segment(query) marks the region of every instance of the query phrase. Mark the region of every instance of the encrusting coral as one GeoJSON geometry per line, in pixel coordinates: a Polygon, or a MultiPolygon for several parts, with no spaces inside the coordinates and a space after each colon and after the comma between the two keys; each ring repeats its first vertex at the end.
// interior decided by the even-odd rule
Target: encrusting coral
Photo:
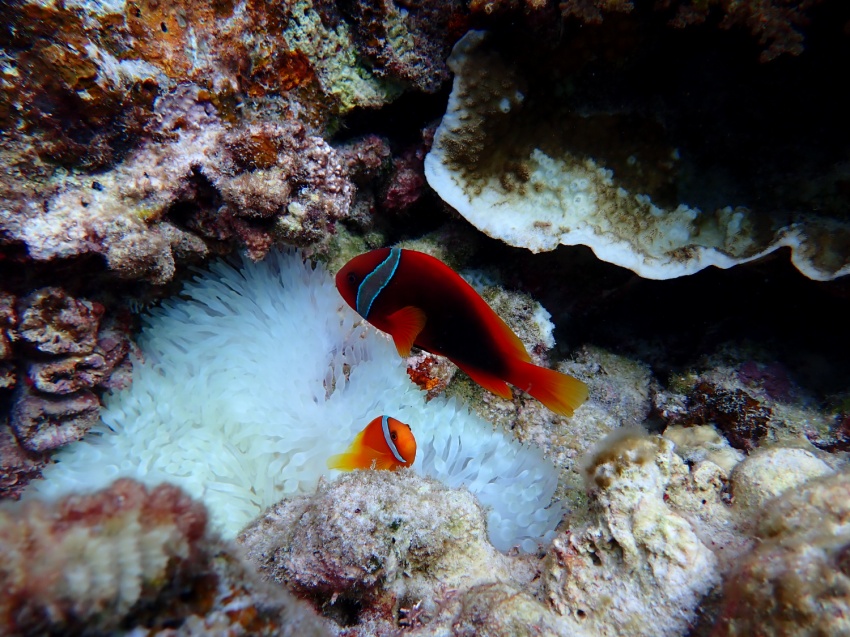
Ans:
{"type": "Polygon", "coordinates": [[[699,431],[710,437],[722,436],[732,447],[745,453],[751,453],[765,446],[778,443],[803,449],[812,444],[826,446],[835,442],[835,421],[841,415],[822,409],[810,394],[790,380],[788,369],[777,363],[760,363],[750,359],[748,353],[722,348],[715,353],[705,356],[697,367],[686,372],[672,374],[666,388],[655,385],[652,393],[653,411],[667,426],[673,437],[692,437],[708,439],[699,431]]]}
{"type": "Polygon", "coordinates": [[[347,626],[344,633],[348,637],[391,634],[400,628],[417,635],[463,635],[467,634],[510,635],[569,634],[579,637],[584,634],[572,620],[563,619],[525,590],[536,576],[538,558],[530,555],[502,555],[487,540],[484,511],[467,490],[450,488],[410,471],[394,472],[360,471],[345,475],[333,483],[322,483],[315,495],[290,498],[271,508],[238,537],[248,556],[267,580],[278,582],[320,607],[324,613],[347,626]]]}
{"type": "Polygon", "coordinates": [[[74,297],[62,288],[51,286],[37,289],[21,297],[0,293],[0,315],[3,325],[0,340],[0,363],[5,363],[4,389],[14,389],[3,399],[9,406],[8,422],[3,417],[0,450],[0,497],[17,498],[28,481],[47,460],[48,452],[80,438],[97,422],[100,408],[99,395],[108,390],[121,388],[129,383],[129,362],[127,355],[131,346],[127,327],[101,304],[82,297],[74,297]]]}
{"type": "Polygon", "coordinates": [[[134,477],[150,484],[170,479],[207,504],[216,523],[230,536],[283,496],[311,492],[326,469],[327,458],[346,449],[354,437],[375,415],[388,414],[411,426],[419,448],[413,469],[453,487],[466,486],[487,509],[489,539],[502,551],[518,545],[530,551],[549,538],[561,517],[561,507],[550,503],[558,481],[556,468],[535,448],[522,446],[454,400],[436,399],[429,401],[410,379],[390,340],[364,324],[345,306],[325,268],[303,263],[299,254],[272,252],[259,264],[246,260],[238,267],[219,262],[186,286],[182,298],[168,301],[152,312],[138,341],[145,360],[136,362],[132,387],[107,397],[101,424],[96,425],[86,439],[58,453],[58,463],[45,469],[45,480],[30,488],[45,496],[102,487],[118,476],[134,477]]]}
{"type": "Polygon", "coordinates": [[[264,586],[242,560],[236,548],[208,532],[206,509],[178,488],[167,484],[149,488],[131,480],[119,480],[106,490],[87,495],[73,495],[50,505],[36,502],[11,503],[0,508],[0,583],[4,592],[0,604],[0,632],[5,635],[62,634],[101,635],[139,629],[150,635],[240,634],[317,636],[333,634],[307,607],[283,591],[264,586]]]}
{"type": "Polygon", "coordinates": [[[720,580],[716,556],[701,540],[691,523],[667,504],[667,491],[671,483],[688,474],[688,469],[674,452],[672,443],[662,438],[648,436],[638,429],[626,428],[613,433],[599,443],[584,461],[584,471],[592,497],[594,515],[586,525],[575,524],[555,539],[547,557],[543,575],[545,597],[556,611],[580,621],[584,629],[598,635],[679,635],[694,618],[700,601],[720,580]]]}
{"type": "Polygon", "coordinates": [[[800,487],[789,490],[767,503],[758,519],[756,532],[759,542],[753,552],[739,561],[724,587],[724,598],[712,635],[727,637],[758,634],[767,636],[842,635],[850,631],[850,531],[850,474],[845,471],[808,481],[800,487]]]}
{"type": "MultiPolygon", "coordinates": [[[[448,78],[443,55],[459,32],[442,28],[461,10],[459,3],[424,4],[420,7],[323,2],[309,0],[235,3],[225,1],[211,6],[177,2],[173,7],[139,2],[45,4],[27,0],[16,0],[0,7],[0,18],[11,26],[0,40],[0,244],[13,247],[24,261],[53,261],[98,254],[119,277],[163,283],[172,278],[177,263],[200,259],[225,249],[232,238],[258,259],[276,242],[302,246],[325,242],[336,221],[347,216],[354,191],[336,152],[323,139],[344,114],[356,108],[384,106],[410,87],[433,92],[448,78]]],[[[404,177],[425,184],[420,171],[404,177]]]]}
{"type": "Polygon", "coordinates": [[[397,610],[402,600],[422,600],[424,613],[434,613],[433,601],[442,588],[468,588],[473,585],[511,580],[507,558],[496,551],[487,540],[484,513],[468,491],[448,489],[432,479],[420,477],[413,472],[357,471],[343,476],[331,483],[323,482],[315,495],[290,498],[270,508],[239,535],[238,542],[246,548],[248,557],[266,578],[284,584],[296,593],[326,600],[334,596],[343,604],[384,597],[382,604],[392,604],[397,610]]]}
{"type": "Polygon", "coordinates": [[[157,101],[156,113],[159,119],[155,139],[140,146],[112,170],[93,176],[68,174],[64,179],[55,179],[54,187],[41,206],[11,198],[8,206],[21,205],[19,210],[0,210],[0,220],[9,239],[22,242],[33,260],[48,260],[90,254],[102,254],[110,268],[123,278],[144,278],[161,283],[173,278],[176,259],[207,255],[209,247],[236,236],[256,259],[261,257],[276,240],[303,246],[323,239],[330,224],[347,215],[353,192],[336,152],[319,137],[308,135],[304,126],[295,122],[227,126],[197,88],[188,87],[157,101]],[[190,210],[206,197],[208,205],[178,224],[167,215],[182,206],[190,210]]]}

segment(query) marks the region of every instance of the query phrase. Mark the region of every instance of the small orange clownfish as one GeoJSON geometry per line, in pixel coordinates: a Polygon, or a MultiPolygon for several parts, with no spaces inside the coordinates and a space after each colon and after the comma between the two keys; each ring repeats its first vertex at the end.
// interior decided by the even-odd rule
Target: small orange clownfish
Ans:
{"type": "Polygon", "coordinates": [[[359,255],[348,262],[336,275],[336,285],[346,302],[365,319],[377,328],[391,335],[400,354],[407,357],[413,344],[429,352],[447,357],[482,387],[506,399],[512,398],[509,383],[525,391],[556,413],[570,416],[588,397],[587,385],[571,376],[534,365],[519,338],[466,281],[441,261],[424,253],[400,248],[382,248],[359,255]]]}
{"type": "Polygon", "coordinates": [[[328,468],[349,471],[356,469],[396,470],[402,467],[410,467],[415,459],[417,447],[411,428],[406,424],[386,415],[382,415],[372,420],[356,437],[346,452],[330,457],[327,461],[328,468]]]}

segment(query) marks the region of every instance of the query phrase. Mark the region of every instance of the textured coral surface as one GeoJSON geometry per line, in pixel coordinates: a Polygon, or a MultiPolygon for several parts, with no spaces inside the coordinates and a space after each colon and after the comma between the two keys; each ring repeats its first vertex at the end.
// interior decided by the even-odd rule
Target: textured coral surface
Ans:
{"type": "Polygon", "coordinates": [[[850,4],[842,0],[236,0],[64,0],[0,1],[0,499],[0,635],[224,635],[688,637],[849,634],[848,453],[850,449],[850,276],[850,136],[845,71],[850,65],[850,4]],[[518,335],[534,361],[586,381],[591,397],[571,418],[557,417],[518,388],[508,400],[485,391],[445,359],[421,351],[401,360],[390,342],[347,310],[328,276],[361,251],[392,245],[423,250],[458,270],[518,335]],[[364,424],[384,411],[412,425],[421,451],[411,472],[327,472],[326,458],[345,449],[364,424]],[[309,261],[287,280],[281,246],[296,246],[309,261]]]}
{"type": "Polygon", "coordinates": [[[810,114],[824,119],[807,121],[803,104],[796,104],[796,91],[814,92],[810,78],[824,72],[825,101],[846,99],[835,94],[828,73],[810,63],[797,65],[784,85],[800,87],[785,94],[771,70],[737,68],[695,39],[692,45],[660,37],[653,47],[637,38],[625,40],[623,59],[608,60],[580,47],[592,45],[593,29],[556,45],[529,39],[522,47],[495,34],[472,30],[455,47],[449,62],[455,76],[450,102],[424,166],[430,185],[471,223],[492,237],[536,252],[552,250],[559,245],[587,245],[602,259],[630,269],[644,277],[664,279],[690,274],[711,265],[727,268],[784,247],[791,247],[793,263],[807,276],[821,281],[849,273],[850,228],[841,209],[846,209],[847,157],[844,144],[808,150],[811,134],[844,136],[840,111],[810,114]],[[742,75],[758,89],[732,96],[715,80],[698,87],[688,75],[734,73],[742,75]],[[713,119],[726,127],[706,142],[677,109],[699,112],[714,103],[713,119]],[[751,164],[736,157],[741,149],[719,141],[736,130],[762,140],[751,164]],[[756,91],[763,90],[772,103],[780,103],[783,115],[757,121],[737,106],[743,101],[754,110],[765,97],[756,91]],[[673,88],[667,90],[657,76],[665,46],[682,49],[679,63],[662,71],[673,88]],[[792,147],[804,149],[811,161],[792,165],[767,150],[772,146],[784,153],[792,147]],[[793,131],[778,123],[786,118],[796,122],[793,131]],[[549,64],[540,64],[540,56],[553,56],[549,64]]]}
{"type": "Polygon", "coordinates": [[[0,608],[0,623],[4,635],[65,634],[95,635],[114,634],[136,628],[151,634],[185,634],[330,635],[319,620],[290,596],[263,586],[243,563],[235,549],[207,532],[207,511],[177,487],[165,484],[150,490],[131,480],[119,480],[107,490],[87,496],[71,496],[54,504],[18,503],[0,509],[0,579],[4,592],[0,608]]]}

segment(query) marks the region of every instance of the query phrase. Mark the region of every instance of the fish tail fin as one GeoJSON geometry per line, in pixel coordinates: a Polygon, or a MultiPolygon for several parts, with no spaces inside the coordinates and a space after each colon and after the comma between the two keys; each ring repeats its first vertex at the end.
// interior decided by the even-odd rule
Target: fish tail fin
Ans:
{"type": "Polygon", "coordinates": [[[555,413],[569,417],[588,397],[588,388],[585,383],[571,376],[521,360],[516,360],[513,364],[513,370],[508,382],[525,391],[538,400],[555,413]]]}
{"type": "Polygon", "coordinates": [[[342,453],[330,457],[326,462],[328,469],[335,469],[343,471],[351,471],[359,467],[357,455],[352,453],[342,453]]]}

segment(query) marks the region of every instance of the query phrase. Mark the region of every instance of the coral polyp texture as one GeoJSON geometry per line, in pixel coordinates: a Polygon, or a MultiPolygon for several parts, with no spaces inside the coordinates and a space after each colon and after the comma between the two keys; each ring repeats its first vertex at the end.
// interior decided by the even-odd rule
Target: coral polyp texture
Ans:
{"type": "Polygon", "coordinates": [[[848,562],[850,539],[847,528],[850,517],[850,475],[846,470],[809,481],[771,500],[757,520],[758,547],[739,562],[724,586],[724,597],[714,635],[725,637],[759,634],[767,636],[842,635],[850,630],[850,572],[848,562]]]}
{"type": "Polygon", "coordinates": [[[334,483],[323,483],[315,495],[289,499],[269,509],[237,538],[264,578],[280,583],[351,624],[349,636],[390,634],[399,628],[421,629],[423,635],[472,634],[458,631],[457,625],[475,626],[474,634],[513,635],[561,634],[568,626],[577,630],[568,634],[579,637],[583,634],[519,587],[533,577],[534,556],[502,556],[486,539],[484,512],[467,490],[450,488],[411,472],[359,472],[346,475],[334,483]],[[355,618],[344,618],[345,609],[354,609],[355,618]]]}
{"type": "Polygon", "coordinates": [[[560,506],[551,502],[558,478],[556,468],[535,448],[523,446],[472,413],[457,401],[438,398],[426,403],[425,395],[410,379],[390,340],[362,322],[344,303],[325,268],[302,262],[300,254],[273,251],[262,262],[218,263],[186,285],[181,298],[169,300],[150,313],[138,342],[145,358],[135,362],[132,387],[106,397],[102,420],[84,440],[59,452],[56,464],[45,469],[45,480],[30,487],[42,497],[103,487],[117,477],[133,477],[150,484],[171,480],[208,505],[216,524],[231,537],[266,508],[287,495],[311,492],[327,471],[326,459],[345,450],[359,431],[378,414],[389,414],[411,426],[419,448],[413,470],[436,478],[452,487],[466,486],[487,510],[489,538],[502,551],[519,544],[530,551],[550,537],[562,514],[560,506]]]}
{"type": "Polygon", "coordinates": [[[0,497],[18,497],[27,482],[47,460],[49,451],[81,438],[98,419],[100,404],[98,396],[107,390],[123,387],[129,382],[130,365],[127,355],[131,346],[127,327],[124,322],[98,302],[72,296],[62,288],[51,286],[36,289],[21,297],[0,292],[0,387],[9,391],[8,429],[6,414],[2,418],[3,431],[0,440],[0,497]]]}
{"type": "Polygon", "coordinates": [[[171,278],[177,264],[221,251],[231,239],[259,259],[274,242],[303,246],[324,241],[337,220],[348,216],[353,190],[335,152],[324,139],[352,109],[383,107],[410,87],[433,93],[447,80],[448,24],[461,9],[458,2],[404,8],[389,1],[380,4],[289,1],[164,5],[158,2],[55,3],[17,0],[0,5],[0,20],[9,26],[0,39],[0,242],[38,262],[98,255],[119,277],[163,283],[171,278]]]}
{"type": "Polygon", "coordinates": [[[143,630],[149,635],[184,634],[325,635],[332,634],[308,608],[283,591],[267,588],[241,559],[236,548],[209,532],[205,507],[171,484],[148,488],[131,480],[119,480],[106,490],[86,495],[73,495],[55,503],[11,503],[0,508],[0,580],[5,594],[0,602],[0,631],[3,635],[66,634],[92,635],[121,634],[130,629],[143,630]]]}
{"type": "MultiPolygon", "coordinates": [[[[600,259],[631,269],[644,278],[665,279],[687,275],[712,265],[723,268],[750,261],[783,247],[791,248],[793,264],[810,279],[826,280],[850,273],[850,228],[839,211],[833,216],[810,214],[821,206],[802,203],[781,184],[758,183],[757,190],[787,193],[787,198],[762,204],[757,194],[740,195],[741,187],[713,188],[719,169],[699,175],[701,158],[680,150],[659,115],[644,115],[653,106],[652,97],[618,97],[621,77],[601,94],[583,93],[595,72],[604,79],[618,70],[578,60],[560,61],[556,55],[582,57],[571,49],[551,51],[500,43],[497,37],[473,30],[455,45],[449,63],[456,76],[447,109],[425,161],[425,177],[440,197],[483,232],[504,242],[536,252],[553,250],[560,245],[588,245],[600,259]],[[800,205],[799,213],[788,215],[787,207],[800,205]],[[726,202],[718,201],[725,189],[730,190],[726,202]]],[[[824,175],[807,176],[811,189],[824,175]]],[[[624,81],[641,82],[645,77],[637,74],[624,81]]],[[[678,121],[667,127],[681,131],[678,121]]],[[[830,185],[819,196],[829,197],[830,185]]],[[[684,151],[698,147],[690,143],[684,151]]]]}
{"type": "Polygon", "coordinates": [[[40,261],[94,254],[103,256],[109,268],[123,278],[144,278],[161,283],[173,277],[176,260],[207,255],[209,246],[236,237],[256,259],[262,256],[276,240],[304,246],[321,240],[335,220],[347,216],[353,190],[335,151],[320,137],[309,135],[304,126],[296,122],[249,124],[229,127],[197,88],[187,87],[159,100],[155,111],[159,118],[156,138],[142,144],[113,169],[96,175],[74,174],[54,178],[49,194],[40,205],[11,196],[0,215],[6,238],[24,245],[30,258],[40,261]],[[191,214],[181,223],[175,223],[168,214],[181,206],[191,214]]]}

